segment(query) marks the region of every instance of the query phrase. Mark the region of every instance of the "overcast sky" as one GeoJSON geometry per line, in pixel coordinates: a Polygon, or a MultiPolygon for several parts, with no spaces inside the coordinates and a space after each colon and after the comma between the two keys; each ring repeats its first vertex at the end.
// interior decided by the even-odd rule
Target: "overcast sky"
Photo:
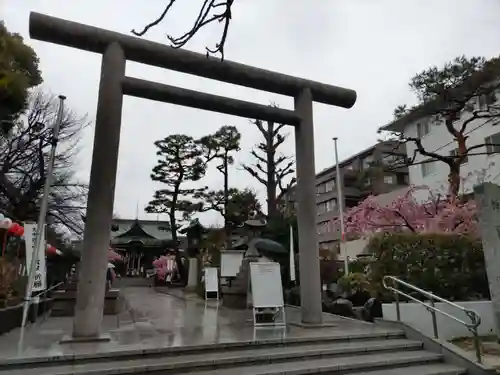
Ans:
{"type": "MultiPolygon", "coordinates": [[[[339,137],[339,155],[343,159],[376,143],[378,127],[390,121],[394,107],[413,100],[407,84],[412,75],[431,65],[439,65],[461,54],[491,57],[500,53],[500,0],[236,0],[226,50],[226,59],[353,89],[358,92],[358,102],[349,110],[314,104],[316,171],[334,164],[333,137],[339,137]]],[[[45,88],[56,94],[66,94],[68,106],[93,120],[95,116],[100,65],[100,55],[28,39],[28,12],[35,11],[124,33],[143,26],[161,12],[167,0],[0,0],[0,11],[9,30],[21,33],[40,57],[45,88]]],[[[196,138],[215,131],[222,125],[236,125],[242,134],[242,150],[230,175],[230,185],[240,188],[250,187],[257,190],[264,204],[264,188],[238,167],[241,163],[251,161],[249,151],[260,138],[257,129],[246,119],[127,97],[124,102],[121,142],[115,200],[115,212],[122,218],[134,218],[138,204],[140,218],[156,219],[156,215],[144,214],[143,209],[157,187],[150,181],[149,174],[156,160],[154,141],[175,133],[186,133],[196,138]]],[[[290,98],[128,62],[127,75],[265,104],[273,102],[290,109],[294,101],[290,98]]],[[[178,0],[179,4],[165,22],[151,31],[145,38],[166,43],[166,34],[177,35],[191,26],[202,0],[178,0]]],[[[220,25],[200,31],[187,48],[199,52],[218,41],[220,25]]],[[[87,182],[89,177],[93,132],[91,127],[85,136],[84,150],[81,154],[79,177],[87,182]]],[[[203,182],[214,190],[222,187],[222,175],[212,168],[203,182]]],[[[205,224],[221,223],[222,219],[212,212],[201,217],[205,224]]],[[[290,136],[282,151],[292,156],[294,147],[293,133],[290,128],[290,136]]]]}

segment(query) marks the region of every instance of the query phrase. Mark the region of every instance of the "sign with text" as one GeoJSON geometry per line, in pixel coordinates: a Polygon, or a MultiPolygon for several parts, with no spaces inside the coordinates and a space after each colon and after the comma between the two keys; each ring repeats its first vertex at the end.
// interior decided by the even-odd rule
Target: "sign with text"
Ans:
{"type": "Polygon", "coordinates": [[[205,270],[205,288],[206,292],[217,292],[218,294],[218,269],[214,267],[206,267],[205,270]]]}
{"type": "Polygon", "coordinates": [[[226,250],[221,252],[221,277],[236,277],[236,276],[240,270],[242,263],[244,257],[245,251],[233,250],[226,250]]]}
{"type": "Polygon", "coordinates": [[[284,302],[281,275],[280,264],[275,262],[255,262],[250,264],[250,276],[253,304],[254,308],[266,308],[271,307],[276,308],[284,306],[284,302]]]}
{"type": "MultiPolygon", "coordinates": [[[[46,264],[45,251],[46,247],[45,236],[45,226],[44,228],[39,249],[37,249],[37,261],[32,292],[42,291],[46,289],[46,264]]],[[[26,251],[26,266],[27,272],[30,272],[31,262],[32,258],[35,253],[35,247],[37,231],[37,223],[24,223],[25,232],[24,232],[26,251]]]]}

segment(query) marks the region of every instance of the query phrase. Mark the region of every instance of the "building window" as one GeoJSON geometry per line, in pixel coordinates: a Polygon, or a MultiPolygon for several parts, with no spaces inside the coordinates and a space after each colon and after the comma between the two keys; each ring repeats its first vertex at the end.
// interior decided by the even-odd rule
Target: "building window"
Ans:
{"type": "Polygon", "coordinates": [[[352,163],[347,165],[344,168],[348,171],[354,171],[355,169],[354,165],[352,163]]]}
{"type": "Polygon", "coordinates": [[[317,205],[317,214],[322,214],[326,213],[326,202],[322,202],[318,204],[317,205]]]}
{"type": "Polygon", "coordinates": [[[337,205],[337,203],[336,199],[331,199],[326,202],[326,208],[327,212],[334,211],[336,209],[337,205]]]}
{"type": "MultiPolygon", "coordinates": [[[[458,149],[456,149],[451,151],[450,151],[449,155],[452,157],[458,157],[459,154],[458,149]]],[[[461,164],[464,164],[468,162],[468,156],[466,155],[461,164]]]]}
{"type": "Polygon", "coordinates": [[[490,94],[489,95],[485,94],[481,95],[480,95],[476,98],[477,100],[476,105],[476,109],[482,111],[487,111],[489,106],[493,104],[495,100],[495,96],[490,94]]]}
{"type": "Polygon", "coordinates": [[[395,176],[393,175],[385,175],[384,178],[384,183],[387,184],[394,184],[395,182],[395,176]]]}
{"type": "Polygon", "coordinates": [[[332,179],[332,180],[327,181],[325,185],[326,186],[325,188],[326,192],[329,192],[334,190],[336,185],[335,184],[335,180],[332,179]]]}
{"type": "Polygon", "coordinates": [[[390,165],[399,163],[403,163],[405,159],[405,156],[397,154],[391,154],[385,153],[387,154],[383,154],[381,159],[382,163],[390,165]]]}
{"type": "Polygon", "coordinates": [[[372,167],[374,160],[372,155],[365,157],[362,161],[362,165],[363,169],[367,169],[371,167],[372,167]]]}
{"type": "Polygon", "coordinates": [[[397,173],[396,176],[397,180],[397,184],[400,185],[408,185],[409,183],[409,178],[408,174],[404,173],[397,173]]]}
{"type": "Polygon", "coordinates": [[[425,177],[435,173],[435,162],[433,161],[426,161],[419,165],[421,165],[422,176],[425,177]]]}
{"type": "Polygon", "coordinates": [[[426,122],[421,122],[417,123],[417,136],[418,138],[422,138],[426,136],[430,131],[429,122],[425,121],[426,122]]]}
{"type": "Polygon", "coordinates": [[[326,234],[326,233],[330,232],[330,221],[322,221],[324,222],[320,222],[317,226],[317,233],[320,235],[326,234]]]}
{"type": "Polygon", "coordinates": [[[500,133],[496,133],[498,134],[495,134],[485,138],[486,150],[487,154],[493,154],[500,153],[500,133]]]}
{"type": "Polygon", "coordinates": [[[326,192],[326,184],[324,183],[322,183],[316,186],[316,193],[318,194],[322,194],[326,192]]]}

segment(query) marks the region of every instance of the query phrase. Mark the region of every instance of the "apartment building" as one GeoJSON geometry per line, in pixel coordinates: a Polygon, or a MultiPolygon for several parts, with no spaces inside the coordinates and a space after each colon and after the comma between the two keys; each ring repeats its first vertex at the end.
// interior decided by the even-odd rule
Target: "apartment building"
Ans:
{"type": "MultiPolygon", "coordinates": [[[[342,190],[343,208],[347,209],[356,205],[369,195],[384,194],[408,185],[408,172],[404,162],[406,155],[404,145],[400,145],[394,141],[381,142],[354,155],[340,163],[342,190]]],[[[322,171],[316,175],[316,182],[317,228],[319,245],[321,249],[333,249],[337,247],[340,236],[340,230],[333,225],[333,220],[337,218],[339,213],[336,174],[336,165],[322,171]]],[[[296,204],[294,187],[283,198],[289,205],[296,204]]]]}
{"type": "MultiPolygon", "coordinates": [[[[477,119],[466,126],[467,147],[485,145],[472,151],[470,155],[466,158],[461,166],[461,194],[468,194],[472,192],[474,185],[488,181],[500,183],[500,117],[487,119],[477,119]]],[[[406,116],[380,128],[380,130],[402,133],[406,137],[419,138],[427,151],[431,151],[444,156],[450,156],[455,155],[457,144],[443,122],[438,122],[429,116],[420,115],[417,113],[406,116]]],[[[428,158],[417,152],[413,164],[409,166],[409,180],[412,185],[427,185],[433,192],[445,193],[448,186],[448,179],[449,167],[444,162],[428,158]]],[[[409,158],[413,158],[416,147],[415,142],[409,141],[406,146],[406,151],[409,158]]],[[[481,98],[475,97],[471,108],[480,109],[486,105],[481,98]]],[[[454,125],[456,129],[460,129],[464,121],[471,117],[466,112],[454,125]]],[[[424,200],[428,197],[424,190],[415,195],[418,200],[424,200]]]]}

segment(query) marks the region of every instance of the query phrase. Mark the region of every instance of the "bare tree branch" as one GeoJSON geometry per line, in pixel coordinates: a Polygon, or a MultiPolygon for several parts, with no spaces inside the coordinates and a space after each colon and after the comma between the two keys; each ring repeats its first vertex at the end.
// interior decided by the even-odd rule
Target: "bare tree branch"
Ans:
{"type": "MultiPolygon", "coordinates": [[[[5,213],[20,220],[27,221],[37,219],[41,195],[45,184],[47,164],[52,140],[52,126],[56,120],[58,109],[58,101],[55,96],[47,94],[42,91],[35,91],[30,94],[27,112],[18,119],[9,136],[0,140],[0,205],[5,213]]],[[[74,176],[75,171],[74,162],[79,150],[78,145],[82,131],[88,124],[85,116],[81,117],[77,116],[71,110],[66,110],[63,115],[59,139],[54,166],[54,180],[49,199],[48,215],[53,218],[53,225],[63,225],[77,234],[81,234],[81,210],[73,207],[73,205],[79,206],[86,200],[87,192],[86,185],[78,182],[74,176]]]]}
{"type": "MultiPolygon", "coordinates": [[[[173,48],[182,48],[188,43],[201,28],[213,22],[224,23],[222,34],[219,42],[215,44],[215,48],[211,48],[205,47],[207,55],[220,53],[222,61],[224,58],[224,49],[228,34],[229,27],[232,16],[231,8],[233,4],[234,0],[219,1],[215,0],[204,0],[192,27],[182,35],[178,37],[167,36],[173,48]],[[224,9],[222,11],[214,14],[212,11],[216,11],[220,9],[224,9]]],[[[141,31],[131,30],[132,33],[137,36],[143,36],[152,28],[163,22],[165,18],[177,0],[169,0],[161,14],[154,20],[145,26],[141,31]]]]}
{"type": "Polygon", "coordinates": [[[288,137],[280,132],[285,125],[271,122],[264,122],[260,120],[255,120],[251,122],[256,125],[263,137],[263,141],[258,143],[250,154],[257,160],[252,164],[243,164],[242,167],[246,171],[260,183],[266,187],[267,193],[267,204],[268,216],[272,216],[276,215],[279,209],[279,200],[291,186],[294,182],[293,178],[286,186],[284,181],[287,177],[295,172],[293,167],[294,163],[290,157],[278,154],[278,150],[288,137]]]}

